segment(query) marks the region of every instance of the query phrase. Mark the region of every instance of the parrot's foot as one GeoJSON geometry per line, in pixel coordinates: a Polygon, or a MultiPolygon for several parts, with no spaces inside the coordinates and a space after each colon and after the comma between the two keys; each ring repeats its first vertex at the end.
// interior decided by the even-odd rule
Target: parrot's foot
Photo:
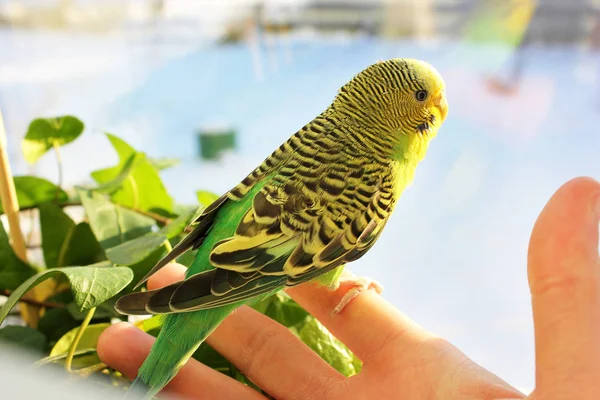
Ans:
{"type": "Polygon", "coordinates": [[[345,307],[355,298],[368,290],[373,290],[380,294],[383,292],[383,287],[378,281],[367,278],[352,276],[342,276],[338,282],[338,288],[343,288],[347,290],[346,293],[333,310],[332,315],[336,315],[342,312],[345,307]]]}

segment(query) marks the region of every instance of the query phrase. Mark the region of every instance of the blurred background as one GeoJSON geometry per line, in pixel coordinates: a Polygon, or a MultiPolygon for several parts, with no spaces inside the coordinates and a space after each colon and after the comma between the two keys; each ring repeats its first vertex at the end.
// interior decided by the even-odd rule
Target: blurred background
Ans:
{"type": "Polygon", "coordinates": [[[578,174],[600,178],[600,59],[600,0],[213,0],[0,0],[0,104],[8,136],[11,162],[15,174],[36,174],[55,181],[58,173],[53,153],[32,167],[21,156],[20,143],[32,118],[71,114],[87,123],[84,137],[62,150],[66,185],[90,182],[89,171],[115,164],[117,158],[103,132],[115,133],[151,156],[179,158],[181,164],[162,173],[168,189],[178,203],[195,203],[198,188],[221,193],[239,181],[280,143],[328,106],[340,86],[363,68],[379,60],[397,57],[421,58],[433,64],[446,79],[450,114],[418,172],[414,184],[403,196],[386,232],[368,255],[350,267],[356,273],[379,279],[386,288],[385,297],[417,322],[454,343],[469,356],[520,389],[529,392],[534,384],[533,331],[526,274],[526,252],[532,225],[547,200],[560,185],[578,174]]]}

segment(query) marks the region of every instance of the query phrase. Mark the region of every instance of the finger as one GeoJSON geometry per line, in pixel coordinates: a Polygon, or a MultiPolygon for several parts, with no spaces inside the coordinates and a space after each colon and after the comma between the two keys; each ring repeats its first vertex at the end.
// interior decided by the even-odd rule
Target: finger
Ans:
{"type": "Polygon", "coordinates": [[[554,398],[582,398],[575,395],[584,387],[594,388],[596,394],[600,392],[600,263],[598,253],[598,226],[600,219],[600,184],[589,178],[577,178],[563,185],[548,202],[534,226],[530,242],[528,260],[528,272],[534,318],[536,349],[536,395],[541,397],[548,395],[554,398]]]}
{"type": "MultiPolygon", "coordinates": [[[[180,371],[175,378],[167,385],[166,390],[186,398],[201,399],[225,399],[264,400],[266,398],[254,390],[192,359],[180,371]]],[[[103,362],[132,379],[137,375],[137,371],[148,354],[155,339],[142,331],[127,323],[118,323],[107,328],[100,336],[97,347],[98,355],[103,362]]]]}
{"type": "Polygon", "coordinates": [[[376,362],[380,355],[385,355],[391,347],[398,346],[407,350],[425,342],[434,336],[416,324],[373,291],[368,290],[355,298],[338,314],[331,313],[347,291],[341,287],[334,291],[322,286],[312,283],[308,283],[289,289],[288,292],[297,302],[326,326],[330,332],[344,343],[367,365],[371,362],[376,362]]]}
{"type": "Polygon", "coordinates": [[[264,315],[246,306],[242,306],[227,318],[223,322],[207,340],[212,347],[229,360],[262,389],[277,399],[295,400],[336,398],[332,393],[345,378],[316,354],[288,329],[264,315]]]}
{"type": "MultiPolygon", "coordinates": [[[[343,381],[344,377],[324,361],[286,328],[267,317],[248,307],[241,307],[223,321],[209,337],[207,343],[229,360],[256,384],[278,399],[299,399],[314,398],[314,394],[317,390],[323,394],[335,390],[337,383],[343,381]]],[[[182,279],[186,268],[176,264],[170,264],[154,275],[148,283],[148,287],[153,289],[162,287],[182,279]]]]}
{"type": "Polygon", "coordinates": [[[158,271],[148,279],[147,286],[149,290],[158,289],[173,283],[180,281],[184,279],[187,268],[181,264],[175,263],[170,263],[158,271]]]}

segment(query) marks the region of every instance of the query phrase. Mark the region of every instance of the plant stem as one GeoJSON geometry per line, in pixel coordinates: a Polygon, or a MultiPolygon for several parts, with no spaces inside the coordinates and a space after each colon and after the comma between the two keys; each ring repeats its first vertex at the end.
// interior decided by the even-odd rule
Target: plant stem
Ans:
{"type": "Polygon", "coordinates": [[[62,158],[59,147],[60,147],[58,143],[54,141],[53,146],[53,147],[55,151],[57,161],[58,171],[58,183],[57,188],[55,194],[55,202],[58,198],[61,190],[62,190],[63,184],[63,167],[62,158]]]}
{"type": "Polygon", "coordinates": [[[27,248],[30,248],[30,245],[34,237],[36,224],[35,225],[36,219],[35,210],[29,210],[28,215],[29,213],[30,221],[30,228],[31,226],[27,239],[27,248]]]}
{"type": "MultiPolygon", "coordinates": [[[[39,307],[54,308],[64,308],[65,306],[64,304],[60,303],[45,301],[41,301],[33,299],[28,299],[23,297],[19,299],[19,302],[39,307]]],[[[8,290],[2,290],[1,292],[0,290],[0,295],[8,297],[12,292],[8,290]]]]}
{"type": "MultiPolygon", "coordinates": [[[[19,208],[13,177],[8,157],[7,146],[7,138],[1,111],[0,112],[0,196],[3,210],[7,217],[10,230],[10,237],[15,254],[23,261],[27,263],[27,252],[24,238],[20,227],[19,208]]],[[[31,327],[36,327],[39,320],[40,307],[28,305],[21,308],[21,318],[31,327]]],[[[37,300],[37,290],[32,290],[25,295],[24,299],[30,299],[37,300]]]]}
{"type": "Polygon", "coordinates": [[[173,249],[171,244],[169,240],[167,240],[169,239],[165,240],[164,244],[166,251],[170,253],[173,249]]]}
{"type": "Polygon", "coordinates": [[[85,330],[89,324],[95,312],[96,308],[94,307],[89,310],[86,315],[85,318],[79,328],[76,335],[71,344],[67,354],[67,357],[65,361],[65,368],[67,372],[71,372],[71,368],[74,355],[78,344],[85,330]]]}
{"type": "Polygon", "coordinates": [[[0,113],[0,194],[3,210],[7,217],[9,223],[10,233],[13,248],[18,257],[27,262],[26,248],[24,238],[20,227],[19,214],[19,207],[11,169],[8,158],[7,149],[7,140],[1,112],[0,113]]]}

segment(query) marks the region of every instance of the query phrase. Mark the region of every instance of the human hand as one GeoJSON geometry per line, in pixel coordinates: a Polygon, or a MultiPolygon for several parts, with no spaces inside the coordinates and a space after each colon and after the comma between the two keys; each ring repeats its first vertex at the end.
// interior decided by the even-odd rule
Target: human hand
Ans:
{"type": "MultiPolygon", "coordinates": [[[[331,311],[345,294],[343,288],[333,291],[309,283],[287,291],[296,301],[319,320],[364,362],[361,374],[348,378],[337,372],[306,346],[286,328],[248,307],[241,307],[225,320],[207,340],[210,345],[230,360],[253,381],[277,399],[301,400],[336,399],[520,399],[526,396],[472,361],[448,342],[426,331],[411,321],[374,292],[368,291],[353,300],[340,314],[332,315],[331,311]]],[[[530,243],[528,267],[535,327],[536,349],[536,388],[530,399],[595,399],[600,397],[600,263],[598,255],[598,225],[600,218],[600,184],[590,179],[579,178],[562,186],[544,208],[534,228],[530,243]]],[[[182,397],[198,399],[266,399],[254,390],[191,359],[165,389],[182,397]]],[[[98,343],[98,353],[104,362],[133,379],[155,339],[127,323],[119,323],[105,330],[98,343]]],[[[183,266],[172,264],[153,276],[148,283],[149,288],[157,288],[182,279],[186,270],[183,266]]]]}

